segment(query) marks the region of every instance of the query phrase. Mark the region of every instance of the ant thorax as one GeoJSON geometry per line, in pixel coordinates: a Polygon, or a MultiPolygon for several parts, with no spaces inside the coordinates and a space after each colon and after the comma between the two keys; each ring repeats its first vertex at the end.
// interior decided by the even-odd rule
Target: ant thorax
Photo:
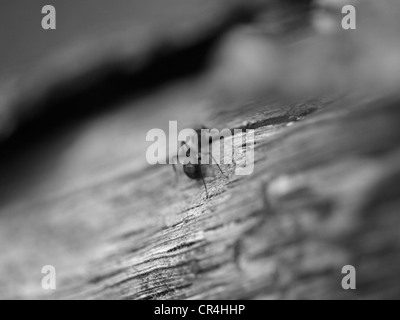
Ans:
{"type": "Polygon", "coordinates": [[[210,146],[212,143],[212,137],[208,129],[200,129],[198,130],[193,130],[193,134],[187,137],[186,141],[181,141],[181,146],[178,151],[178,157],[182,164],[209,164],[209,155],[210,146]],[[205,160],[204,162],[201,160],[205,160]]]}

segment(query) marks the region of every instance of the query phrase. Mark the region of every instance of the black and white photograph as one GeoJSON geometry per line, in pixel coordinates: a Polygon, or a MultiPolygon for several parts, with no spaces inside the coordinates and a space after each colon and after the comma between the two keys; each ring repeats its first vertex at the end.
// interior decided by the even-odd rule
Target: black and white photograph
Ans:
{"type": "Polygon", "coordinates": [[[217,315],[241,318],[264,311],[269,300],[400,300],[400,1],[392,0],[0,0],[0,300],[133,300],[143,318],[205,318],[217,315]]]}

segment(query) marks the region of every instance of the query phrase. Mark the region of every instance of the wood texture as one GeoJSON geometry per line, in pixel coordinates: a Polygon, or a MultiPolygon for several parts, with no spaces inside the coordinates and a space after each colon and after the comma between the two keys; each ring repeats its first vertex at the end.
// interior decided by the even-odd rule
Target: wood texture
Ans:
{"type": "MultiPolygon", "coordinates": [[[[398,214],[399,142],[400,130],[398,124],[399,111],[396,100],[356,101],[348,99],[315,100],[293,105],[281,105],[275,102],[264,101],[214,116],[213,123],[228,127],[247,120],[256,131],[255,173],[247,178],[232,175],[233,167],[223,166],[223,170],[231,174],[227,180],[216,171],[207,181],[211,198],[207,200],[202,186],[182,175],[178,186],[170,166],[133,166],[121,174],[114,168],[111,177],[78,189],[55,193],[44,200],[42,193],[23,204],[11,207],[1,215],[1,231],[2,273],[11,275],[2,279],[2,297],[34,298],[135,299],[168,299],[305,298],[310,299],[331,298],[398,298],[400,287],[395,280],[399,274],[399,221],[398,214]],[[50,295],[40,288],[41,265],[54,264],[58,272],[58,289],[50,295]],[[349,263],[357,268],[357,291],[348,292],[341,288],[341,268],[349,263]]],[[[78,139],[85,149],[91,147],[90,134],[82,130],[78,139]]],[[[89,130],[96,140],[102,138],[101,121],[89,130]]],[[[66,183],[58,181],[52,187],[66,183]]]]}
{"type": "MultiPolygon", "coordinates": [[[[368,30],[348,36],[338,33],[321,42],[318,34],[309,35],[313,41],[303,41],[281,30],[297,29],[298,15],[293,15],[294,1],[268,1],[267,11],[254,16],[253,33],[243,34],[231,20],[231,7],[218,6],[215,15],[189,23],[190,28],[180,25],[155,40],[156,46],[146,45],[132,48],[124,35],[110,58],[115,68],[108,69],[107,48],[92,60],[93,47],[84,50],[81,67],[69,70],[63,59],[55,63],[60,69],[50,67],[43,83],[36,83],[40,77],[34,73],[27,84],[1,94],[0,118],[4,139],[26,121],[31,127],[15,141],[1,145],[0,152],[0,298],[39,299],[354,299],[396,298],[400,297],[399,210],[400,154],[399,97],[391,89],[398,74],[383,61],[395,61],[393,51],[373,51],[370,40],[380,38],[386,45],[396,37],[385,39],[368,30]],[[234,176],[234,166],[221,166],[228,179],[209,166],[206,180],[210,196],[207,200],[201,182],[190,180],[180,171],[178,181],[169,165],[151,166],[146,163],[146,133],[153,128],[167,129],[169,120],[177,120],[180,128],[201,124],[211,128],[255,128],[255,173],[246,177],[234,176]],[[244,44],[272,55],[265,65],[283,65],[272,78],[278,85],[269,89],[289,97],[291,92],[304,93],[310,87],[326,92],[326,88],[351,94],[288,103],[283,100],[249,95],[255,101],[248,103],[237,85],[255,85],[254,78],[241,76],[252,50],[240,51],[244,44]],[[168,73],[156,87],[139,95],[125,95],[130,89],[132,78],[139,82],[174,69],[189,48],[215,52],[217,44],[231,31],[239,35],[237,45],[224,47],[227,72],[221,71],[222,85],[211,68],[201,64],[199,71],[180,74],[168,73]],[[62,115],[52,128],[44,126],[48,109],[69,111],[94,109],[90,116],[65,124],[62,115]],[[57,271],[57,290],[48,292],[41,287],[43,265],[54,265],[57,271]],[[343,291],[341,268],[351,264],[357,269],[357,291],[343,291]],[[122,91],[106,91],[106,107],[97,109],[102,90],[115,79],[109,74],[117,76],[125,86],[122,91]],[[101,79],[93,85],[84,75],[90,74],[101,79]],[[275,52],[276,37],[285,45],[275,52]],[[339,51],[344,43],[353,43],[346,52],[339,51]],[[364,68],[380,60],[377,69],[364,68]],[[36,129],[44,130],[42,135],[33,139],[36,129]],[[218,39],[203,46],[216,32],[218,39]],[[356,83],[352,86],[342,80],[347,78],[356,83]],[[360,54],[358,47],[371,49],[360,54]],[[158,54],[169,47],[168,55],[158,54]],[[150,55],[149,65],[143,62],[150,55]]],[[[188,65],[199,56],[197,50],[189,50],[188,65]]],[[[235,145],[236,151],[243,155],[244,145],[235,145]]],[[[243,157],[238,157],[235,165],[243,165],[243,157]]]]}

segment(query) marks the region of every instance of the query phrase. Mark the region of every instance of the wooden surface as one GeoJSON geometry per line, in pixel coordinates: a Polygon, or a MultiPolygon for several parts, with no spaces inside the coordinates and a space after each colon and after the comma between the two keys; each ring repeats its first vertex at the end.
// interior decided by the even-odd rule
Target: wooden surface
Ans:
{"type": "MultiPolygon", "coordinates": [[[[394,50],[375,56],[366,33],[385,41],[369,30],[348,36],[341,34],[323,39],[322,46],[318,36],[311,32],[312,42],[288,40],[282,51],[265,50],[287,35],[280,29],[268,36],[245,32],[236,24],[224,6],[215,13],[225,23],[210,24],[209,16],[190,29],[176,27],[165,39],[168,55],[159,57],[159,48],[145,45],[132,48],[122,36],[122,48],[132,49],[122,60],[119,49],[111,55],[117,69],[104,68],[103,50],[97,59],[81,59],[85,68],[68,69],[61,58],[56,68],[44,69],[44,81],[34,73],[28,83],[2,92],[0,104],[3,138],[0,150],[0,298],[41,299],[279,299],[399,298],[400,294],[399,211],[400,148],[399,97],[386,88],[396,82],[394,50]],[[207,184],[211,198],[206,199],[202,183],[187,179],[180,169],[178,183],[170,165],[150,166],[146,163],[146,133],[153,128],[168,129],[168,120],[177,120],[180,128],[202,124],[211,128],[255,128],[255,172],[249,177],[234,176],[234,166],[222,166],[230,178],[225,178],[212,167],[208,168],[207,184]],[[262,95],[239,89],[256,86],[253,78],[244,72],[249,55],[256,60],[256,69],[266,72],[262,67],[281,64],[287,67],[272,73],[274,88],[261,87],[262,95]],[[187,48],[200,49],[203,63],[188,72],[168,73],[161,81],[148,83],[151,90],[129,93],[132,78],[138,83],[175,68],[185,53],[187,66],[199,57],[198,51],[187,48]],[[357,291],[344,291],[341,286],[342,266],[351,264],[357,269],[357,291]],[[48,292],[41,287],[43,265],[54,265],[57,271],[57,290],[48,292]],[[97,107],[103,92],[114,79],[115,73],[124,86],[122,91],[107,90],[105,106],[97,107]],[[206,53],[215,52],[226,37],[231,38],[219,52],[224,53],[214,60],[219,73],[207,65],[206,53]],[[314,99],[297,98],[311,86],[322,90],[314,99]],[[257,48],[270,55],[268,60],[259,60],[251,53],[257,48]],[[325,97],[323,88],[332,88],[332,92],[343,92],[343,82],[347,93],[325,97]],[[73,115],[67,122],[63,115],[53,122],[59,108],[73,115]],[[345,53],[328,48],[343,48],[342,43],[353,43],[345,53]],[[101,78],[93,83],[83,76],[88,72],[101,78]],[[135,62],[150,55],[154,58],[147,64],[135,62]],[[377,60],[382,63],[375,69],[364,68],[377,60]],[[276,97],[276,91],[291,98],[291,102],[276,97]],[[89,115],[81,116],[79,110],[94,109],[89,115]],[[344,82],[351,74],[354,85],[344,82]],[[360,47],[371,49],[360,52],[352,49],[360,47]],[[311,70],[315,57],[322,57],[311,70]],[[19,133],[26,120],[29,125],[19,133]],[[232,35],[238,45],[232,46],[232,35]]],[[[296,19],[282,19],[267,28],[285,27],[297,29],[296,19]]],[[[273,16],[290,18],[286,6],[278,6],[273,16]]],[[[244,146],[238,144],[235,149],[241,154],[244,146]]],[[[243,163],[240,156],[236,162],[240,167],[243,163]]],[[[287,0],[288,8],[295,2],[287,0]]]]}
{"type": "MultiPolygon", "coordinates": [[[[255,173],[247,178],[234,176],[231,167],[223,166],[223,170],[230,173],[229,180],[216,173],[206,180],[211,197],[207,200],[202,186],[182,175],[177,186],[171,166],[129,166],[135,157],[109,161],[119,166],[101,166],[101,171],[111,171],[110,176],[95,183],[88,177],[88,185],[61,191],[59,187],[69,184],[59,176],[49,184],[54,191],[44,199],[42,192],[2,211],[1,230],[2,274],[9,274],[2,281],[2,297],[33,298],[143,299],[176,298],[205,299],[268,298],[381,298],[398,296],[400,287],[395,280],[399,274],[399,221],[398,214],[399,142],[400,130],[398,124],[399,110],[395,100],[358,101],[349,100],[315,100],[293,105],[282,105],[267,101],[251,104],[240,110],[231,110],[213,117],[213,122],[228,127],[236,122],[249,121],[256,130],[255,173]],[[40,288],[41,266],[51,264],[57,267],[58,289],[49,295],[40,288]],[[348,292],[341,289],[341,268],[349,263],[357,268],[357,291],[348,292]],[[125,166],[127,171],[119,172],[125,166]]],[[[98,121],[84,128],[65,152],[64,157],[77,152],[81,161],[85,155],[78,151],[93,148],[92,142],[103,137],[103,121],[98,121]]],[[[78,179],[79,171],[76,166],[69,172],[70,180],[78,179]]],[[[101,141],[101,149],[108,149],[115,141],[101,141]]],[[[54,170],[53,176],[66,169],[67,162],[54,170]]],[[[124,113],[116,117],[120,126],[127,117],[124,113]]],[[[107,117],[106,126],[110,128],[111,120],[107,117]]]]}

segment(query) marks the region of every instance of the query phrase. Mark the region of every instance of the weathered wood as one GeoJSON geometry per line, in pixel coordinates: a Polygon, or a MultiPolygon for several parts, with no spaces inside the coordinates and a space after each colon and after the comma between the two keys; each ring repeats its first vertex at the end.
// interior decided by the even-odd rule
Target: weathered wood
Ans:
{"type": "MultiPolygon", "coordinates": [[[[228,180],[217,174],[207,180],[211,198],[207,201],[202,186],[182,176],[177,187],[172,169],[168,166],[151,167],[118,165],[127,169],[120,173],[114,168],[108,177],[84,187],[56,192],[45,200],[42,193],[23,204],[3,209],[0,228],[2,260],[1,273],[10,275],[2,280],[2,297],[150,299],[167,298],[213,299],[225,298],[398,298],[400,287],[395,280],[399,274],[398,244],[399,237],[398,198],[399,128],[397,121],[399,114],[396,101],[380,100],[369,102],[342,100],[335,103],[317,100],[290,106],[281,106],[266,101],[213,118],[213,122],[223,126],[247,119],[256,130],[256,172],[247,178],[231,175],[228,180]],[[49,296],[40,288],[41,267],[47,264],[55,265],[58,272],[58,290],[49,296]],[[358,290],[350,293],[341,288],[341,268],[349,263],[358,269],[358,290]]],[[[81,132],[77,144],[84,150],[102,136],[102,122],[98,121],[81,132]]],[[[65,181],[52,181],[52,188],[69,183],[65,181]]],[[[232,168],[224,166],[223,170],[232,173],[232,168]]],[[[123,157],[128,164],[133,160],[129,157],[123,157]]],[[[102,140],[102,146],[113,143],[102,140]]],[[[55,172],[63,171],[62,163],[55,172]]],[[[73,153],[74,146],[66,152],[73,153]]]]}
{"type": "MultiPolygon", "coordinates": [[[[111,95],[110,110],[70,124],[63,130],[51,130],[41,139],[30,141],[29,130],[22,145],[2,147],[0,198],[0,298],[113,299],[203,299],[378,298],[398,298],[400,294],[399,219],[400,136],[398,96],[384,99],[360,94],[349,96],[309,100],[292,104],[277,100],[262,99],[245,105],[232,92],[219,93],[218,83],[212,73],[198,77],[166,79],[154,93],[119,101],[121,91],[111,95]],[[180,126],[190,126],[195,122],[218,128],[252,128],[256,130],[255,173],[247,177],[234,176],[234,166],[222,166],[227,178],[211,168],[207,179],[210,198],[206,200],[203,185],[180,174],[178,182],[170,166],[149,166],[145,160],[147,131],[154,128],[167,128],[169,120],[177,120],[180,126]],[[357,268],[357,291],[344,291],[341,286],[342,267],[349,264],[357,268]],[[45,292],[41,286],[43,265],[54,265],[57,270],[57,291],[45,292]]],[[[98,107],[75,98],[83,96],[71,94],[77,87],[90,95],[93,88],[80,78],[87,71],[108,75],[109,69],[95,62],[82,69],[75,69],[63,76],[51,73],[46,84],[28,87],[26,96],[16,91],[17,103],[5,96],[4,119],[19,126],[21,121],[48,103],[47,94],[53,95],[51,106],[66,106],[64,100],[77,102],[74,109],[98,107]],[[58,96],[60,83],[68,86],[64,96],[58,96]],[[35,99],[28,98],[39,89],[35,99]]],[[[194,46],[217,31],[222,24],[209,24],[209,17],[185,33],[178,26],[170,36],[157,39],[171,45],[171,56],[175,59],[191,45],[187,38],[193,39],[194,46]]],[[[121,46],[110,59],[119,63],[116,74],[122,74],[129,65],[158,51],[151,46],[143,46],[144,52],[129,51],[127,60],[120,59],[121,46]]],[[[296,63],[292,69],[294,82],[301,87],[304,71],[313,63],[312,59],[306,59],[305,67],[296,63]]],[[[284,94],[292,91],[292,73],[288,72],[279,79],[284,94]]],[[[313,71],[309,85],[318,87],[321,62],[313,71]]],[[[304,56],[321,47],[319,43],[299,51],[304,56]]],[[[355,63],[349,70],[360,78],[362,66],[355,63]]],[[[339,80],[347,77],[347,63],[341,63],[339,80]]],[[[322,87],[340,83],[336,77],[329,77],[322,87]]],[[[378,82],[384,71],[375,78],[361,81],[362,85],[378,82]]],[[[331,38],[330,46],[336,47],[342,37],[331,38]]],[[[395,78],[391,76],[384,79],[378,91],[395,78]]],[[[228,11],[223,8],[215,14],[223,18],[228,11]]],[[[369,43],[362,36],[359,45],[369,43]]],[[[318,51],[321,61],[329,60],[318,51]]],[[[293,62],[299,57],[293,56],[286,61],[293,62]]],[[[336,69],[336,58],[329,69],[336,69]]],[[[243,145],[236,145],[236,150],[243,151],[243,145]]],[[[242,165],[242,158],[237,158],[236,165],[242,165]]],[[[123,37],[122,48],[129,45],[123,37]]],[[[343,56],[335,50],[332,57],[343,56]]],[[[156,56],[150,65],[160,62],[156,56]]],[[[361,56],[363,62],[373,61],[361,56]]]]}

